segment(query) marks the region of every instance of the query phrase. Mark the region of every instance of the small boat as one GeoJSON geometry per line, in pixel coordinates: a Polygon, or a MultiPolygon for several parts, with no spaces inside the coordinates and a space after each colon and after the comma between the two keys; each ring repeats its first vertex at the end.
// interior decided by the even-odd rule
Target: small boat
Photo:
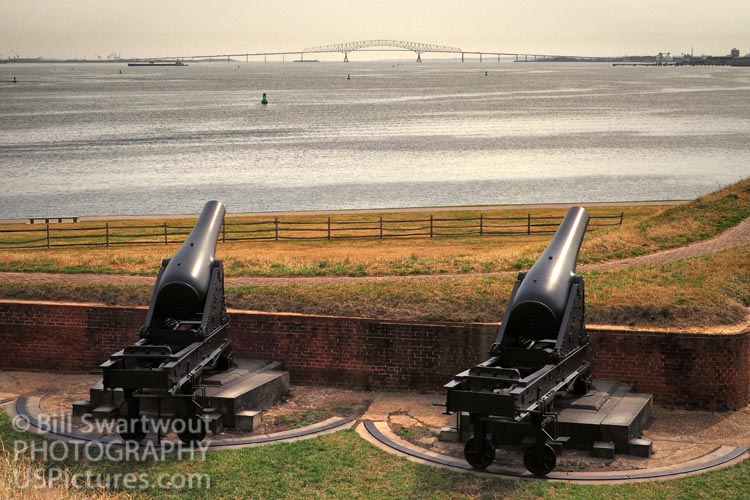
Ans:
{"type": "Polygon", "coordinates": [[[181,61],[169,61],[161,62],[151,61],[149,62],[134,62],[128,63],[128,66],[156,67],[159,66],[161,67],[166,66],[172,67],[173,66],[188,66],[181,61]]]}

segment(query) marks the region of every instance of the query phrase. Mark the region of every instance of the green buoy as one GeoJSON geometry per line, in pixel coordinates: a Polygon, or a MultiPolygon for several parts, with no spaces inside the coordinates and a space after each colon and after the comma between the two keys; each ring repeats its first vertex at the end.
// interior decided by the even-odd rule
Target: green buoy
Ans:
{"type": "Polygon", "coordinates": [[[268,104],[268,102],[267,98],[266,93],[263,93],[262,97],[261,104],[266,105],[268,104]]]}

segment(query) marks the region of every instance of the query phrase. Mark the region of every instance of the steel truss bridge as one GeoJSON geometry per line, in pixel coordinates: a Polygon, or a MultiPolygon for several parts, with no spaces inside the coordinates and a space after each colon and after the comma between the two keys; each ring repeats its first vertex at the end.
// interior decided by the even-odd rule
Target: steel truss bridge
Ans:
{"type": "Polygon", "coordinates": [[[303,53],[334,53],[336,52],[344,54],[344,62],[349,62],[348,57],[348,53],[358,50],[369,49],[373,47],[387,47],[394,48],[398,50],[412,51],[417,54],[417,62],[421,62],[421,54],[426,52],[443,53],[464,53],[460,48],[416,42],[412,42],[393,40],[364,40],[366,41],[352,42],[314,47],[304,49],[303,53]]]}
{"type": "Polygon", "coordinates": [[[298,61],[304,62],[312,59],[305,60],[305,54],[330,53],[343,53],[343,62],[349,62],[349,53],[357,51],[383,52],[388,51],[407,51],[417,53],[416,62],[422,62],[421,54],[426,53],[448,53],[459,54],[463,63],[468,57],[476,57],[481,62],[488,57],[497,58],[498,63],[502,57],[513,58],[517,62],[550,61],[611,61],[611,58],[582,56],[525,53],[517,52],[468,51],[455,47],[416,42],[379,39],[335,44],[306,48],[300,51],[273,51],[265,52],[180,56],[134,59],[142,61],[167,61],[230,60],[244,57],[247,62],[250,57],[264,57],[264,61],[270,56],[281,56],[283,61],[288,56],[299,56],[298,61]]]}

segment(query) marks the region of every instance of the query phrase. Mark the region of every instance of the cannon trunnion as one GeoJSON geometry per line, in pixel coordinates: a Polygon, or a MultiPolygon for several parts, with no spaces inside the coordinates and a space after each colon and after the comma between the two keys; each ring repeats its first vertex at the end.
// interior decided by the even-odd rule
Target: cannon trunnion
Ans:
{"type": "Polygon", "coordinates": [[[458,374],[445,387],[447,391],[446,412],[468,412],[474,433],[465,445],[465,457],[474,468],[483,469],[489,466],[495,459],[494,443],[487,437],[487,423],[492,422],[530,422],[534,431],[535,443],[524,454],[524,463],[529,471],[536,475],[545,475],[554,469],[556,462],[555,450],[548,443],[556,439],[556,414],[552,409],[553,399],[567,391],[585,394],[591,381],[590,366],[585,356],[589,341],[585,325],[585,300],[583,278],[574,274],[578,255],[589,218],[587,211],[580,207],[572,207],[567,213],[547,249],[528,272],[520,273],[512,291],[497,337],[490,349],[490,359],[458,374]]]}

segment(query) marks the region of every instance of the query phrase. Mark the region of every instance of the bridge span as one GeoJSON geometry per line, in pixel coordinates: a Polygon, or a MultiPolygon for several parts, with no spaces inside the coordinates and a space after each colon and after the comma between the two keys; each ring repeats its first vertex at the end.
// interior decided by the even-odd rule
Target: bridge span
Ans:
{"type": "Polygon", "coordinates": [[[496,58],[499,63],[501,57],[514,58],[515,62],[553,61],[604,61],[610,58],[582,56],[511,52],[479,51],[473,50],[469,51],[456,47],[417,42],[379,39],[380,40],[368,40],[311,47],[295,51],[248,52],[244,53],[201,55],[161,57],[155,58],[143,58],[144,61],[184,61],[234,59],[244,57],[247,62],[250,57],[264,57],[265,61],[270,56],[281,56],[283,61],[288,56],[299,56],[299,61],[305,61],[304,54],[333,53],[343,53],[343,62],[349,62],[349,54],[356,51],[365,52],[407,51],[416,53],[416,62],[422,62],[422,53],[451,53],[461,57],[461,62],[465,62],[468,57],[477,57],[480,63],[489,57],[496,58]]]}
{"type": "Polygon", "coordinates": [[[348,57],[348,53],[358,50],[369,49],[375,47],[386,47],[415,52],[417,55],[417,62],[421,62],[421,54],[426,52],[443,53],[464,53],[460,48],[438,45],[416,42],[412,42],[393,40],[365,40],[365,41],[342,43],[308,48],[304,49],[303,53],[333,53],[338,52],[344,54],[344,62],[349,62],[348,57]]]}

